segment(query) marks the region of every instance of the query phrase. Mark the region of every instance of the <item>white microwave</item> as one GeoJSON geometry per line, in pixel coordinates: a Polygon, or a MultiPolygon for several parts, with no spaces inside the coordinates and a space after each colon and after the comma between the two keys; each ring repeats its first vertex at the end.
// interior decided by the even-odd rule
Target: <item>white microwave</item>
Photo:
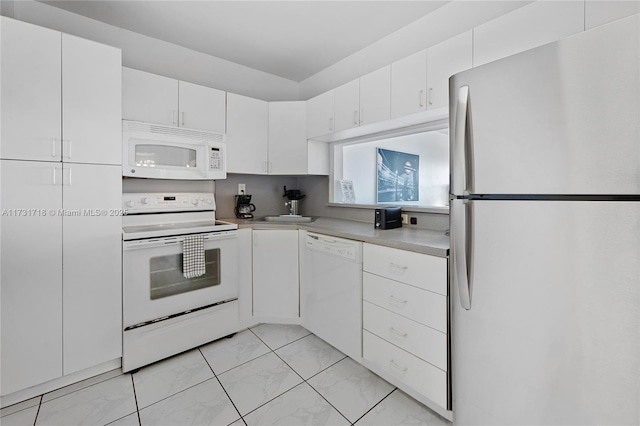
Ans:
{"type": "Polygon", "coordinates": [[[123,164],[123,176],[144,178],[198,180],[226,179],[226,135],[204,131],[147,123],[123,120],[123,164]]]}

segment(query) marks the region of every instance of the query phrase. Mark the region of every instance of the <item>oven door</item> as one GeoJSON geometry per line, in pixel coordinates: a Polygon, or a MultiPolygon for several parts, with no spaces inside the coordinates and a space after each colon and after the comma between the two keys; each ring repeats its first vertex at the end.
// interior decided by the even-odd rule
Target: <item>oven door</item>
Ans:
{"type": "Polygon", "coordinates": [[[238,248],[237,231],[220,231],[205,234],[204,247],[205,251],[206,273],[202,276],[194,278],[184,278],[182,268],[183,236],[166,237],[129,241],[123,241],[123,320],[125,328],[131,326],[164,318],[231,299],[236,298],[238,293],[237,278],[237,252],[238,248]]]}

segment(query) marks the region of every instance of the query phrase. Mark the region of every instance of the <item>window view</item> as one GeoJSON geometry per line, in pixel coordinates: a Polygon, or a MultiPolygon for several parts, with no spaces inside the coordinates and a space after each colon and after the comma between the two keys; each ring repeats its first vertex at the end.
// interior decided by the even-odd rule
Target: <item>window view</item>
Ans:
{"type": "Polygon", "coordinates": [[[449,151],[448,128],[406,135],[386,137],[373,140],[334,144],[333,149],[333,166],[332,179],[334,183],[330,196],[330,202],[342,204],[415,206],[424,208],[448,206],[449,164],[449,151]]]}

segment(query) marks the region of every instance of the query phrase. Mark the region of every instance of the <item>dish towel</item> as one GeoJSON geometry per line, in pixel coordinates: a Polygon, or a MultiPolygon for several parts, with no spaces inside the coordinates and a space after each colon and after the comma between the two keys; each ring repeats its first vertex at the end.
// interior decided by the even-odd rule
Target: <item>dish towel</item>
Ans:
{"type": "Polygon", "coordinates": [[[192,236],[186,236],[183,241],[183,274],[185,278],[195,278],[204,275],[206,271],[204,245],[204,235],[194,235],[192,236]]]}

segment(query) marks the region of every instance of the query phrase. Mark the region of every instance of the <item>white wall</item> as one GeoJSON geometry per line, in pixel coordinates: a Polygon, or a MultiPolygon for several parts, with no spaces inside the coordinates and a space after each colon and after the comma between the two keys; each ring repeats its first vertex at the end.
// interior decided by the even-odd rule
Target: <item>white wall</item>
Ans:
{"type": "MultiPolygon", "coordinates": [[[[432,206],[444,207],[448,205],[449,161],[448,134],[437,131],[420,133],[343,146],[341,151],[338,145],[334,148],[336,157],[342,155],[342,167],[340,171],[336,165],[341,161],[334,161],[334,179],[345,179],[353,181],[357,204],[366,204],[373,205],[377,204],[376,195],[377,176],[376,172],[377,156],[377,148],[385,149],[419,155],[419,176],[420,180],[419,193],[420,200],[416,202],[398,202],[393,205],[411,205],[423,207],[432,206]]],[[[336,198],[335,202],[340,202],[341,194],[339,189],[334,191],[336,198]]]]}
{"type": "Polygon", "coordinates": [[[531,3],[531,1],[517,0],[515,1],[454,1],[444,6],[357,52],[305,80],[300,83],[300,98],[306,100],[324,92],[405,57],[427,48],[468,30],[478,25],[531,3]]]}
{"type": "Polygon", "coordinates": [[[45,4],[30,0],[11,1],[2,0],[0,12],[2,15],[120,48],[123,56],[122,61],[125,66],[223,90],[265,100],[298,100],[298,82],[296,82],[179,46],[110,25],[45,4]]]}

